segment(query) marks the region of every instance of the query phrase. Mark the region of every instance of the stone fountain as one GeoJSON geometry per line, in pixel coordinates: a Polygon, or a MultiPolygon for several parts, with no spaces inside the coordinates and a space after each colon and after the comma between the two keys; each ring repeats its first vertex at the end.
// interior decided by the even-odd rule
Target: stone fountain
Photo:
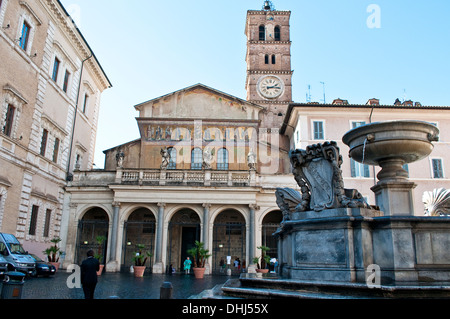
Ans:
{"type": "Polygon", "coordinates": [[[239,282],[226,284],[222,289],[227,295],[244,297],[329,298],[385,298],[450,297],[450,256],[447,251],[450,246],[450,217],[414,216],[412,190],[415,186],[409,179],[402,165],[417,161],[429,155],[433,149],[432,141],[437,141],[439,132],[435,126],[421,121],[397,121],[371,124],[352,129],[342,139],[350,148],[349,156],[359,162],[382,167],[378,175],[379,182],[372,188],[376,195],[377,206],[368,205],[357,190],[344,188],[341,168],[343,159],[335,141],[308,146],[305,150],[292,150],[290,154],[293,174],[300,189],[281,188],[276,191],[277,203],[283,214],[283,221],[274,235],[278,240],[279,269],[277,278],[254,278],[251,273],[241,277],[239,282]]]}
{"type": "Polygon", "coordinates": [[[426,122],[418,121],[389,121],[365,125],[355,128],[344,135],[343,142],[350,147],[349,156],[359,163],[380,166],[381,170],[377,175],[379,182],[372,189],[375,194],[377,204],[385,215],[414,215],[412,192],[416,185],[408,180],[408,174],[403,167],[406,164],[412,163],[427,157],[433,150],[433,142],[438,140],[439,131],[436,126],[426,122]]]}

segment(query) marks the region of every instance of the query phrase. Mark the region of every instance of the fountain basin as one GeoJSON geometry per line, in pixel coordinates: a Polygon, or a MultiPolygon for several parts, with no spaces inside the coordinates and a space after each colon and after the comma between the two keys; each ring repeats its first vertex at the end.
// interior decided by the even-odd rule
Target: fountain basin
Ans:
{"type": "Polygon", "coordinates": [[[407,178],[407,174],[401,167],[405,164],[415,162],[426,157],[432,152],[433,148],[432,142],[438,140],[439,131],[437,127],[427,122],[421,121],[405,120],[403,121],[396,121],[378,122],[365,125],[356,128],[346,133],[343,137],[343,142],[350,147],[349,156],[356,161],[365,164],[381,166],[383,171],[377,176],[381,180],[388,178],[407,178]]]}

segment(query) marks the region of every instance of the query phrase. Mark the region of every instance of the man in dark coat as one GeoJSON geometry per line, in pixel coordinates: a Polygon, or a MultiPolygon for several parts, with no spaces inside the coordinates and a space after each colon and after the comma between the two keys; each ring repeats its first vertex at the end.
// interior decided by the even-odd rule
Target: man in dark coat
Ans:
{"type": "Polygon", "coordinates": [[[83,261],[81,265],[81,282],[85,296],[85,299],[94,299],[94,293],[97,282],[97,271],[99,271],[99,262],[95,257],[94,259],[94,254],[93,250],[89,250],[87,253],[88,258],[83,261]]]}

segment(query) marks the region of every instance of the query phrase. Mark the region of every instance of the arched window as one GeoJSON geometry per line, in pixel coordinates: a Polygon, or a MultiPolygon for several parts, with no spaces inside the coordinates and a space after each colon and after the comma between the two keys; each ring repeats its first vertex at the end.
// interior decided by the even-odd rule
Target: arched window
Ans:
{"type": "Polygon", "coordinates": [[[172,170],[176,169],[177,156],[177,152],[175,148],[172,147],[168,149],[168,151],[170,155],[169,162],[169,166],[168,164],[167,169],[172,169],[172,170]]]}
{"type": "Polygon", "coordinates": [[[223,148],[219,150],[217,154],[217,169],[220,170],[228,170],[228,153],[227,149],[223,148]]]}
{"type": "Polygon", "coordinates": [[[201,170],[202,168],[202,150],[199,148],[194,148],[191,153],[191,169],[194,170],[201,170]]]}
{"type": "Polygon", "coordinates": [[[272,55],[272,64],[276,64],[276,56],[274,55],[272,55]]]}
{"type": "Polygon", "coordinates": [[[281,34],[280,27],[278,26],[276,26],[274,30],[275,37],[275,41],[280,41],[281,39],[281,34]]]}
{"type": "Polygon", "coordinates": [[[269,64],[269,56],[267,53],[265,56],[265,63],[266,65],[269,64]]]}
{"type": "Polygon", "coordinates": [[[263,25],[262,24],[259,28],[259,41],[265,41],[265,26],[263,25]]]}

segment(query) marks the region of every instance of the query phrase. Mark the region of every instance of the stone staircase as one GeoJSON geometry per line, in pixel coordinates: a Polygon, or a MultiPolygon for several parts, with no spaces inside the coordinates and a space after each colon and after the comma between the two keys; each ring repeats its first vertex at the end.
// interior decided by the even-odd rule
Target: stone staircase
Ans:
{"type": "Polygon", "coordinates": [[[238,279],[230,279],[222,286],[216,287],[202,296],[202,298],[215,299],[233,298],[246,299],[395,299],[399,298],[403,299],[408,298],[450,298],[450,286],[384,286],[371,288],[364,284],[356,283],[312,282],[300,281],[296,280],[279,278],[273,275],[258,277],[254,274],[244,274],[238,279]]]}

